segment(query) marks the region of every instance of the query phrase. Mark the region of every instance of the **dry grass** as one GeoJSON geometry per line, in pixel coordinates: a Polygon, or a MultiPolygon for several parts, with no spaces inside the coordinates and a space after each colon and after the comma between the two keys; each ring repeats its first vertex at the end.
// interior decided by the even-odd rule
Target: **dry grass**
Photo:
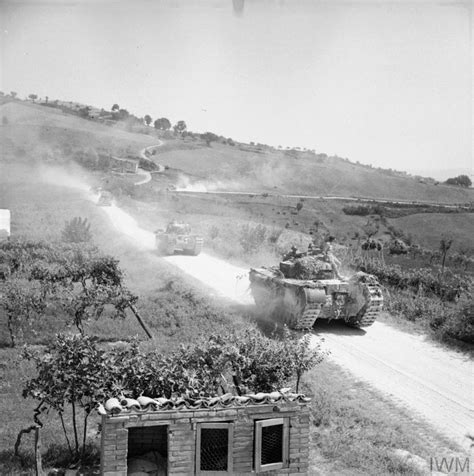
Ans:
{"type": "Polygon", "coordinates": [[[317,195],[353,196],[394,199],[430,201],[452,203],[464,203],[472,200],[473,192],[442,185],[421,184],[413,178],[392,175],[370,168],[348,162],[339,158],[321,159],[309,153],[301,152],[297,155],[269,149],[261,152],[245,151],[238,147],[212,143],[211,147],[190,144],[186,150],[160,150],[157,159],[164,164],[202,178],[209,185],[216,184],[220,187],[237,190],[254,190],[258,192],[269,191],[294,194],[317,195]]]}

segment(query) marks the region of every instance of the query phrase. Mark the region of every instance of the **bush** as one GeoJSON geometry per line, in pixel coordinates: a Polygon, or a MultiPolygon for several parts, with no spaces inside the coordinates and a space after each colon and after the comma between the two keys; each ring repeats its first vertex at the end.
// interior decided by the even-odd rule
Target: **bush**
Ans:
{"type": "Polygon", "coordinates": [[[158,170],[158,166],[152,161],[148,159],[144,159],[142,156],[139,160],[139,167],[146,171],[152,172],[158,170]]]}
{"type": "Polygon", "coordinates": [[[247,224],[241,228],[240,232],[239,241],[245,253],[250,253],[255,252],[262,246],[265,241],[267,230],[265,226],[260,224],[256,226],[252,227],[251,225],[247,224]]]}
{"type": "Polygon", "coordinates": [[[91,242],[92,236],[90,229],[90,224],[87,219],[87,218],[75,217],[69,221],[66,221],[64,228],[62,231],[62,240],[69,243],[80,243],[91,242]]]}
{"type": "Polygon", "coordinates": [[[465,187],[467,188],[472,186],[472,182],[468,176],[466,175],[459,175],[459,176],[452,178],[448,178],[445,183],[449,185],[453,185],[458,186],[465,187]]]}
{"type": "Polygon", "coordinates": [[[372,214],[372,212],[371,207],[359,205],[360,206],[347,206],[342,208],[343,213],[347,215],[367,216],[371,214],[372,214]]]}

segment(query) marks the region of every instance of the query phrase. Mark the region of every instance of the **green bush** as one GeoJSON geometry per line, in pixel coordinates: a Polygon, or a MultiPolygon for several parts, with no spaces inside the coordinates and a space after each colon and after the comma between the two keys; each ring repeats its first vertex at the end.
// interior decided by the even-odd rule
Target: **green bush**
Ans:
{"type": "Polygon", "coordinates": [[[92,236],[90,229],[91,226],[87,219],[88,218],[74,217],[70,221],[66,221],[64,228],[62,231],[62,237],[63,241],[70,243],[80,243],[91,242],[92,236]]]}
{"type": "Polygon", "coordinates": [[[247,224],[241,227],[239,238],[239,242],[243,249],[246,254],[258,251],[265,241],[267,230],[266,226],[260,224],[255,226],[247,224]]]}

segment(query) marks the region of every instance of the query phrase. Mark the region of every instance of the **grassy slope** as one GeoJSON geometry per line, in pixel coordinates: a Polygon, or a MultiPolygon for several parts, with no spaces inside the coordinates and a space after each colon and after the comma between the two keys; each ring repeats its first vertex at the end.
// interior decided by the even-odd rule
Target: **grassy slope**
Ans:
{"type": "Polygon", "coordinates": [[[454,239],[453,247],[457,250],[473,250],[473,246],[474,214],[421,214],[413,215],[392,220],[396,227],[409,230],[417,242],[424,246],[436,249],[439,247],[440,236],[448,236],[454,239]]]}
{"type": "Polygon", "coordinates": [[[473,200],[474,192],[442,185],[438,186],[420,183],[413,178],[390,175],[377,170],[351,163],[338,158],[320,159],[309,153],[301,152],[292,155],[281,151],[269,150],[258,153],[212,142],[211,147],[189,143],[188,148],[179,150],[158,150],[157,159],[168,166],[177,168],[212,182],[224,182],[216,185],[222,190],[222,186],[237,190],[276,191],[293,194],[314,195],[357,196],[384,199],[430,201],[445,203],[464,203],[473,200]]]}
{"type": "MultiPolygon", "coordinates": [[[[141,297],[139,308],[157,335],[157,339],[152,345],[164,350],[180,342],[190,342],[198,335],[207,334],[212,330],[224,333],[229,326],[246,325],[239,315],[226,316],[228,312],[207,301],[194,286],[193,282],[186,280],[159,260],[138,252],[131,243],[116,234],[107,223],[100,208],[85,200],[82,192],[40,181],[37,174],[25,175],[25,158],[22,164],[15,165],[10,162],[5,174],[1,174],[0,206],[11,208],[13,215],[12,232],[35,238],[50,239],[57,235],[65,220],[77,215],[86,216],[91,221],[95,240],[103,250],[119,257],[127,275],[127,285],[141,297]],[[163,291],[163,286],[171,281],[176,282],[170,291],[163,291]],[[186,297],[192,288],[192,299],[186,297]]],[[[447,451],[452,455],[453,448],[434,432],[431,437],[429,427],[411,422],[407,415],[393,404],[382,400],[364,385],[358,384],[336,367],[326,363],[312,373],[307,380],[307,391],[314,395],[314,417],[312,459],[314,474],[419,474],[390,454],[391,448],[404,448],[417,453],[424,458],[447,451]]],[[[31,373],[29,366],[22,363],[18,366],[19,354],[17,350],[1,349],[1,412],[5,415],[0,436],[0,447],[11,448],[18,429],[30,424],[32,403],[21,398],[22,381],[31,373]]],[[[255,222],[269,214],[264,210],[274,205],[237,204],[229,202],[224,206],[219,203],[209,204],[170,197],[156,204],[141,204],[143,219],[152,229],[155,222],[177,211],[190,215],[200,211],[195,221],[207,217],[207,226],[214,226],[216,217],[219,225],[232,224],[235,213],[239,216],[242,223],[249,220],[249,210],[256,210],[255,222]]],[[[141,330],[132,318],[125,321],[105,320],[91,325],[90,332],[108,339],[122,339],[141,334],[141,330]]],[[[43,434],[45,447],[57,441],[58,428],[51,418],[43,434]]],[[[92,139],[101,147],[114,140],[116,131],[107,128],[92,139]],[[107,132],[108,137],[104,139],[101,135],[107,132]]],[[[55,331],[64,327],[56,322],[49,322],[38,337],[30,336],[38,342],[43,342],[55,331]]],[[[328,217],[328,224],[339,216],[331,203],[324,211],[328,217]]],[[[143,137],[134,135],[133,144],[139,144],[143,137]]],[[[309,217],[313,214],[311,207],[304,205],[309,217]]],[[[17,126],[26,132],[30,126],[17,126]]],[[[241,313],[252,313],[243,309],[241,313]]]]}
{"type": "Polygon", "coordinates": [[[8,125],[0,126],[0,131],[2,143],[8,143],[12,141],[18,146],[29,150],[33,150],[40,154],[57,155],[56,147],[68,147],[72,150],[79,149],[88,149],[92,148],[99,152],[118,154],[138,154],[139,150],[146,146],[156,144],[156,138],[149,136],[126,131],[119,128],[114,128],[66,114],[56,109],[26,103],[10,102],[0,106],[0,116],[8,118],[8,125]]]}

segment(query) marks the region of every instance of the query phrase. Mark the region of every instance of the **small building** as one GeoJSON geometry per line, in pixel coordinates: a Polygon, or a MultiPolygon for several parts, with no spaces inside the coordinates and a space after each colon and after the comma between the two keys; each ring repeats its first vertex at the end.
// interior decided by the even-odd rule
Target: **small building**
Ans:
{"type": "Polygon", "coordinates": [[[123,476],[148,473],[159,476],[166,475],[198,475],[207,476],[230,475],[307,475],[309,460],[309,399],[302,395],[278,392],[240,396],[226,395],[199,399],[177,398],[172,399],[140,397],[136,400],[125,398],[120,399],[112,398],[98,408],[102,416],[101,449],[101,474],[105,476],[123,476]]]}
{"type": "Polygon", "coordinates": [[[9,238],[10,236],[10,230],[11,214],[9,209],[0,209],[0,239],[5,238],[9,238]]]}
{"type": "Polygon", "coordinates": [[[131,173],[136,174],[138,171],[138,166],[139,162],[138,159],[126,158],[122,158],[111,156],[110,163],[113,171],[124,173],[131,173]]]}

